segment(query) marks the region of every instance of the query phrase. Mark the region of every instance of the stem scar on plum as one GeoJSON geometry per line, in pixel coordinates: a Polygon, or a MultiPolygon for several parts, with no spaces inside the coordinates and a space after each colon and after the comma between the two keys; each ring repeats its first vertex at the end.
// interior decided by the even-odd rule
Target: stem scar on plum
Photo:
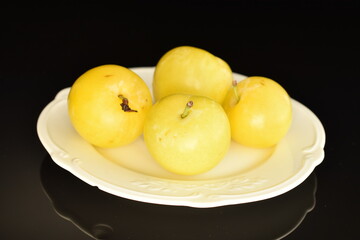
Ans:
{"type": "Polygon", "coordinates": [[[123,111],[126,112],[139,112],[136,110],[134,110],[129,107],[129,102],[127,98],[126,98],[122,95],[118,95],[118,96],[122,101],[123,102],[119,105],[121,106],[123,111]]]}

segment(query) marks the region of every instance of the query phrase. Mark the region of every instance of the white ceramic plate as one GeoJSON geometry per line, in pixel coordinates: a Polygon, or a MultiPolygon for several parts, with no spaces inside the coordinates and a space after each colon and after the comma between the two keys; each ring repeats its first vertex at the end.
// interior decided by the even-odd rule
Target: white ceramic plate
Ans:
{"type": "MultiPolygon", "coordinates": [[[[103,149],[92,146],[80,137],[72,126],[67,113],[67,98],[70,88],[66,88],[59,92],[53,101],[46,106],[38,118],[37,129],[40,140],[55,162],[59,165],[90,185],[96,186],[103,191],[122,197],[143,202],[170,205],[178,205],[196,207],[212,207],[256,201],[273,197],[289,191],[301,183],[307,178],[317,165],[321,163],[324,157],[325,132],[321,123],[311,111],[299,102],[292,100],[293,112],[293,120],[291,128],[286,136],[275,148],[259,150],[245,147],[233,142],[228,153],[219,165],[207,173],[194,176],[181,176],[170,173],[160,167],[150,156],[141,137],[128,146],[111,149],[103,149]]],[[[154,67],[131,68],[151,87],[154,67]]],[[[234,72],[234,79],[240,81],[246,77],[234,72]]]]}

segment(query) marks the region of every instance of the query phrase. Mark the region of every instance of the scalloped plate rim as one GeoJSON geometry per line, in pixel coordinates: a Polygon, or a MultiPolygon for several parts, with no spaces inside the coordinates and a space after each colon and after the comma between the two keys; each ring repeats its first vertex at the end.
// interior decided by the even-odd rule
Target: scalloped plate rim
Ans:
{"type": "MultiPolygon", "coordinates": [[[[239,204],[263,200],[280,195],[294,188],[303,182],[324,159],[325,131],[320,121],[312,111],[298,101],[291,99],[293,103],[297,104],[307,112],[310,117],[316,131],[319,142],[313,152],[317,152],[317,157],[305,160],[303,167],[292,176],[276,185],[268,188],[257,191],[245,193],[235,194],[229,197],[212,201],[206,201],[204,202],[197,198],[183,198],[152,194],[140,191],[136,191],[119,186],[115,186],[95,177],[87,175],[85,172],[80,171],[73,165],[69,164],[63,159],[69,156],[59,156],[53,153],[62,151],[60,146],[58,146],[52,141],[46,128],[47,119],[52,106],[66,98],[70,87],[60,90],[55,97],[42,111],[38,119],[37,126],[37,132],[41,142],[56,164],[70,172],[83,181],[102,190],[111,194],[133,200],[150,203],[178,206],[185,206],[201,208],[216,207],[228,205],[239,204]]],[[[153,71],[154,67],[135,67],[131,68],[134,72],[141,71],[153,71]]],[[[211,182],[217,180],[196,180],[196,182],[211,182]]],[[[184,182],[181,180],[173,180],[161,179],[172,182],[184,182]]],[[[236,73],[233,74],[243,79],[246,76],[236,73]]],[[[185,180],[187,183],[192,181],[185,180]]]]}

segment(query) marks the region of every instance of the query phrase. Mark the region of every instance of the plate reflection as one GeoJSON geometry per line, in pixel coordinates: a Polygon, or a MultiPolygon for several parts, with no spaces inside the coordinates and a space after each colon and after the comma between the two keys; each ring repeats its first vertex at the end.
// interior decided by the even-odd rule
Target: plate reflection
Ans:
{"type": "Polygon", "coordinates": [[[41,168],[41,180],[44,190],[51,201],[56,212],[65,219],[69,220],[85,233],[96,239],[204,239],[280,239],[288,235],[299,226],[304,218],[315,206],[315,197],[317,182],[314,172],[300,185],[294,189],[280,196],[262,201],[244,204],[204,209],[200,209],[188,207],[168,206],[144,203],[126,199],[109,194],[87,184],[77,178],[70,173],[56,165],[49,156],[44,159],[41,168]]]}

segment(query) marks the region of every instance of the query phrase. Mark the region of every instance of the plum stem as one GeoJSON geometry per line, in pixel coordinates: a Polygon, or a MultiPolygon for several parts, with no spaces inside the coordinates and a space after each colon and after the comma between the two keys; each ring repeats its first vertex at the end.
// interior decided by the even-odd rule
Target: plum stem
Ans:
{"type": "Polygon", "coordinates": [[[240,95],[239,97],[237,89],[237,84],[238,84],[236,80],[233,80],[232,83],[232,87],[233,89],[236,102],[237,103],[238,103],[240,99],[240,95]]]}
{"type": "Polygon", "coordinates": [[[189,115],[191,107],[193,106],[193,101],[188,101],[190,102],[187,102],[186,106],[182,114],[181,113],[181,118],[185,118],[189,115]]]}
{"type": "Polygon", "coordinates": [[[128,99],[123,96],[124,95],[118,95],[118,96],[122,101],[123,102],[119,105],[121,106],[123,111],[126,112],[137,112],[137,110],[134,110],[129,107],[129,103],[128,99]]]}

